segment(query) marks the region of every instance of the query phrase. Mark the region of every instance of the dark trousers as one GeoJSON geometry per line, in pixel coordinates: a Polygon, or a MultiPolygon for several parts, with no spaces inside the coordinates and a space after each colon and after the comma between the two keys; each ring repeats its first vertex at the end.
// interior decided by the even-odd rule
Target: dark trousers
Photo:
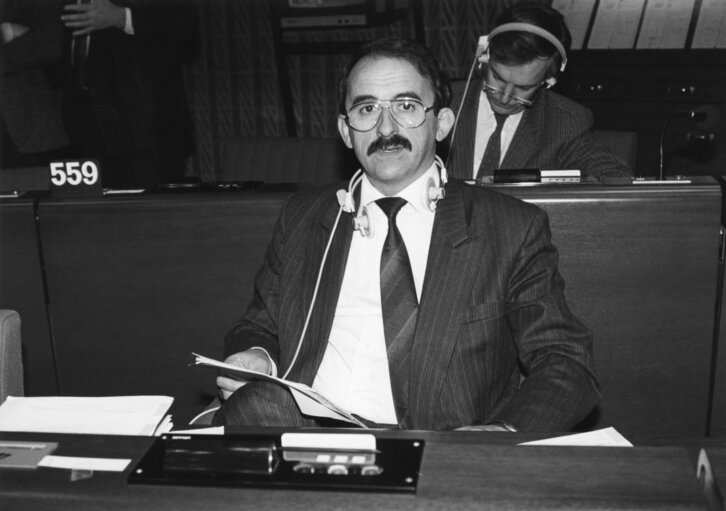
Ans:
{"type": "MultiPolygon", "coordinates": [[[[285,427],[294,428],[317,427],[332,427],[355,428],[356,426],[350,423],[327,418],[311,418],[302,414],[288,389],[273,382],[259,381],[253,381],[240,388],[227,399],[216,413],[212,420],[212,425],[259,427],[285,427]]],[[[367,427],[376,428],[396,429],[398,425],[380,424],[358,417],[367,427]]]]}
{"type": "Polygon", "coordinates": [[[216,413],[212,421],[213,425],[238,426],[262,426],[299,428],[304,427],[323,427],[322,423],[302,415],[289,390],[275,383],[263,381],[253,381],[240,388],[227,399],[216,413]]]}

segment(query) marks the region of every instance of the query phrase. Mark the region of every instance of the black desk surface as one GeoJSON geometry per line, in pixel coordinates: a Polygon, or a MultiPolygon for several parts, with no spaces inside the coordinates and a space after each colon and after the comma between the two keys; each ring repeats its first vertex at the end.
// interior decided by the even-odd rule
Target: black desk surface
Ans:
{"type": "Polygon", "coordinates": [[[0,440],[40,439],[59,441],[56,455],[122,458],[134,458],[124,473],[96,472],[90,477],[72,481],[70,470],[39,468],[34,470],[8,469],[0,470],[0,508],[4,510],[83,510],[148,509],[152,510],[247,509],[263,510],[354,509],[430,510],[467,509],[517,510],[524,509],[705,509],[703,497],[696,478],[695,463],[686,448],[669,446],[624,448],[586,447],[538,447],[513,445],[532,437],[520,434],[451,432],[387,432],[383,435],[423,438],[426,442],[418,489],[416,495],[400,494],[228,488],[128,485],[125,478],[154,439],[145,437],[118,437],[1,433],[0,440]]]}

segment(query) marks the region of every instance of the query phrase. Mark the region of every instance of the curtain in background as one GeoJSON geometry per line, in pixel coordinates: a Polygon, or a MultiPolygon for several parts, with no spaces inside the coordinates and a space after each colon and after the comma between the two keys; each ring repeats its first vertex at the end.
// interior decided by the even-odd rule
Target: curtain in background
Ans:
{"type": "MultiPolygon", "coordinates": [[[[269,0],[197,0],[201,38],[201,50],[197,60],[185,70],[185,84],[195,125],[196,152],[187,162],[187,174],[209,182],[217,179],[222,157],[222,143],[226,138],[237,135],[283,136],[287,134],[276,61],[270,5],[269,0]]],[[[425,41],[439,59],[451,78],[463,78],[468,72],[479,36],[486,33],[499,13],[517,0],[409,0],[418,3],[423,23],[425,41]]],[[[286,59],[292,93],[297,134],[301,136],[338,136],[336,125],[337,109],[337,78],[347,55],[331,54],[320,55],[290,55],[286,59]]],[[[368,40],[391,35],[414,38],[413,16],[372,28],[362,29],[296,31],[285,35],[285,42],[324,42],[334,46],[336,42],[368,40]]]]}

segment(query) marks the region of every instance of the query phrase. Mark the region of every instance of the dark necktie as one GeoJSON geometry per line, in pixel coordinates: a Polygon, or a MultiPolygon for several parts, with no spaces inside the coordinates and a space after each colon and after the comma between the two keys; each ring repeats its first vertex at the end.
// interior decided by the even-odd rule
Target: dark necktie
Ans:
{"type": "Polygon", "coordinates": [[[493,176],[495,172],[499,167],[501,156],[501,133],[504,122],[507,116],[506,114],[495,114],[496,127],[489,139],[477,174],[477,181],[481,182],[483,177],[488,176],[493,176]]]}
{"type": "Polygon", "coordinates": [[[380,268],[381,300],[383,321],[393,398],[399,425],[404,418],[408,409],[409,364],[418,308],[418,301],[409,259],[405,244],[396,223],[396,214],[408,202],[398,196],[376,200],[377,204],[388,217],[388,231],[382,251],[380,268]]]}

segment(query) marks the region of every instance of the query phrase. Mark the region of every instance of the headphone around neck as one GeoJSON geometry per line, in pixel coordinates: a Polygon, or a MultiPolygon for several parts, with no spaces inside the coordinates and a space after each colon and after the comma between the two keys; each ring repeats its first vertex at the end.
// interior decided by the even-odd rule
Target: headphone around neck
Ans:
{"type": "MultiPolygon", "coordinates": [[[[359,169],[350,180],[347,189],[341,189],[337,191],[337,198],[342,211],[355,215],[353,219],[353,224],[354,230],[359,231],[362,236],[371,237],[373,236],[372,226],[369,221],[369,214],[366,205],[362,206],[360,211],[356,216],[356,208],[355,201],[353,196],[363,177],[363,170],[359,169]]],[[[436,186],[433,178],[429,179],[424,190],[424,201],[431,211],[435,211],[437,202],[445,197],[445,186],[448,180],[447,172],[443,162],[438,155],[435,155],[435,162],[439,170],[440,180],[440,186],[436,186]]]]}
{"type": "MultiPolygon", "coordinates": [[[[355,189],[359,186],[363,176],[363,170],[359,169],[350,180],[347,189],[339,189],[336,194],[338,202],[340,206],[322,257],[310,305],[308,309],[303,327],[291,362],[284,374],[283,379],[287,378],[298,358],[308,327],[319,289],[323,271],[336,230],[343,212],[355,215],[356,211],[355,202],[353,197],[355,189]]],[[[445,194],[444,187],[448,180],[447,171],[441,159],[436,154],[435,161],[439,169],[441,186],[436,186],[433,178],[429,179],[425,188],[425,201],[430,209],[434,211],[438,201],[444,198],[445,194]]],[[[363,235],[369,237],[373,234],[368,222],[367,210],[364,205],[359,215],[353,217],[353,227],[363,235]]]]}
{"type": "MultiPolygon", "coordinates": [[[[496,27],[487,35],[481,36],[478,43],[476,51],[478,62],[485,64],[489,62],[489,43],[492,38],[497,35],[506,32],[528,32],[540,36],[552,44],[557,50],[561,57],[561,64],[559,69],[559,73],[564,72],[567,62],[567,57],[565,49],[562,43],[550,32],[534,24],[520,22],[504,23],[496,27]]],[[[545,80],[547,88],[554,86],[558,80],[554,77],[550,77],[545,80]]]]}

